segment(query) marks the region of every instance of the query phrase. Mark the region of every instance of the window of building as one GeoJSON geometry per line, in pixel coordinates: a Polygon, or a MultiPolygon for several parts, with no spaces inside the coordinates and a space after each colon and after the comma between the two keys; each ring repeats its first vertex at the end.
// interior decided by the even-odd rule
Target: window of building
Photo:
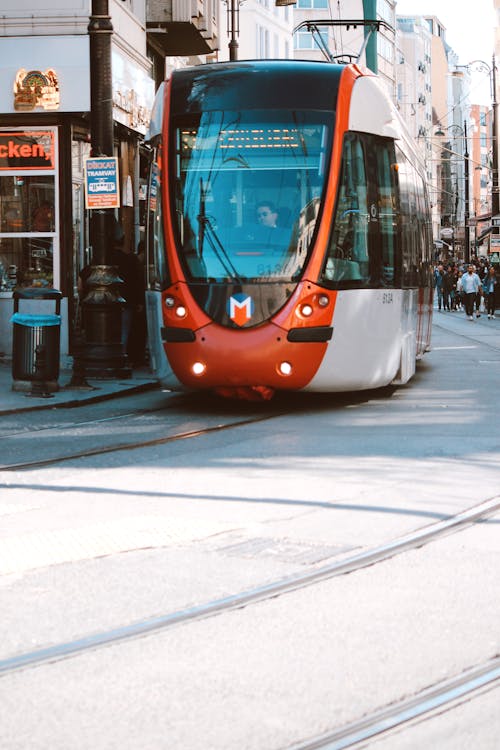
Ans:
{"type": "Polygon", "coordinates": [[[382,2],[377,3],[377,9],[379,17],[385,21],[393,27],[394,21],[394,14],[393,5],[385,0],[382,2]]]}
{"type": "Polygon", "coordinates": [[[269,30],[264,27],[258,24],[256,28],[257,40],[256,50],[257,58],[265,59],[270,57],[270,37],[269,30]]]}
{"type": "Polygon", "coordinates": [[[58,209],[56,172],[57,150],[57,130],[52,128],[24,129],[0,129],[0,291],[10,291],[19,286],[53,287],[55,278],[55,259],[58,235],[57,226],[58,209]]]}
{"type": "Polygon", "coordinates": [[[296,7],[299,9],[328,9],[328,0],[298,0],[296,7]]]}
{"type": "MultiPolygon", "coordinates": [[[[320,49],[320,47],[316,41],[312,33],[305,30],[297,32],[294,36],[294,47],[297,49],[304,49],[302,50],[311,49],[320,49]]],[[[322,38],[326,46],[328,46],[328,31],[324,31],[320,33],[322,38]]]]}

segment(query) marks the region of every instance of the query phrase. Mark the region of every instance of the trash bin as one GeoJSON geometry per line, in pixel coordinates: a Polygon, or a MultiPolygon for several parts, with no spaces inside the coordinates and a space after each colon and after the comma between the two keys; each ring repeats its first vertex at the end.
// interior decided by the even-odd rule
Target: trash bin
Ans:
{"type": "Polygon", "coordinates": [[[13,326],[12,375],[14,381],[24,381],[32,384],[32,391],[36,391],[41,395],[58,389],[60,350],[60,331],[61,321],[60,310],[62,293],[56,289],[33,288],[14,289],[14,313],[11,319],[13,326]],[[48,314],[19,312],[19,300],[55,300],[55,314],[48,314]]]}

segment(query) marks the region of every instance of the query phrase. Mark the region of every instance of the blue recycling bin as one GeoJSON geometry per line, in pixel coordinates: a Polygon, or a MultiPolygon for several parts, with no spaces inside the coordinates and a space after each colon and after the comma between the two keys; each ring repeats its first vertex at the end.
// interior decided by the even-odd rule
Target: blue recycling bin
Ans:
{"type": "Polygon", "coordinates": [[[14,302],[14,312],[11,319],[13,324],[12,373],[14,381],[27,381],[33,383],[46,384],[53,383],[52,390],[57,390],[57,382],[59,375],[60,347],[60,332],[61,320],[60,309],[62,294],[58,290],[46,288],[28,288],[16,289],[13,294],[14,302]],[[19,312],[19,300],[55,300],[55,314],[47,314],[19,312]]]}

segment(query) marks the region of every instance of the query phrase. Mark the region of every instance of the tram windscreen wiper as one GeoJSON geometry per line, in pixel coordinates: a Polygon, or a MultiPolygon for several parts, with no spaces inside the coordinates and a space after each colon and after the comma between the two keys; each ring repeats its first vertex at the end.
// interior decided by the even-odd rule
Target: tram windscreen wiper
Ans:
{"type": "Polygon", "coordinates": [[[213,252],[225,270],[227,275],[235,279],[236,281],[241,282],[241,279],[230,259],[213,226],[206,212],[206,204],[205,197],[206,191],[203,186],[203,178],[200,178],[200,195],[199,212],[197,217],[198,223],[198,256],[202,261],[205,241],[206,238],[213,252]]]}

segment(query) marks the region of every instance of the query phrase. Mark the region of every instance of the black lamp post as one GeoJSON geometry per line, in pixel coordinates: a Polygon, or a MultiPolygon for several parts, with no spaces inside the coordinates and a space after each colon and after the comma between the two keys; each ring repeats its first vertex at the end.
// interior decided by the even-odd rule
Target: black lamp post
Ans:
{"type": "MultiPolygon", "coordinates": [[[[92,263],[90,275],[87,280],[88,292],[82,301],[82,336],[75,353],[72,384],[77,385],[86,385],[86,377],[103,378],[130,377],[131,373],[121,339],[121,320],[122,300],[118,293],[119,278],[116,266],[111,266],[115,226],[113,208],[97,208],[90,211],[90,241],[92,249],[92,263]]],[[[92,157],[113,156],[113,121],[112,98],[111,43],[113,29],[108,9],[108,0],[93,0],[89,27],[91,125],[90,129],[92,157]]]]}
{"type": "MultiPolygon", "coordinates": [[[[451,131],[460,133],[464,140],[464,148],[463,152],[464,166],[464,179],[465,181],[464,194],[464,260],[467,265],[470,261],[470,191],[469,162],[468,140],[467,129],[467,124],[465,120],[463,128],[456,124],[452,124],[445,129],[451,131]]],[[[445,132],[440,126],[435,135],[440,136],[444,136],[445,132]]],[[[456,153],[449,148],[445,148],[444,151],[451,154],[456,153]]]]}
{"type": "MultiPolygon", "coordinates": [[[[245,0],[225,0],[227,8],[227,32],[229,36],[229,57],[230,61],[234,61],[238,60],[238,51],[239,21],[239,6],[245,0]]],[[[275,0],[275,7],[281,7],[295,5],[298,0],[275,0]]]]}
{"type": "Polygon", "coordinates": [[[469,157],[467,131],[467,124],[464,120],[464,165],[465,187],[464,219],[465,229],[465,247],[464,258],[467,265],[470,261],[470,194],[469,171],[469,157]]]}
{"type": "MultiPolygon", "coordinates": [[[[487,72],[490,78],[490,83],[492,102],[492,184],[491,209],[491,217],[498,216],[500,212],[499,197],[498,153],[498,126],[496,80],[496,67],[495,54],[493,54],[491,68],[484,60],[474,60],[463,66],[458,66],[473,70],[487,72]]],[[[494,226],[492,220],[492,230],[498,231],[498,227],[494,226]]]]}
{"type": "Polygon", "coordinates": [[[496,68],[495,55],[493,55],[492,60],[491,76],[492,84],[492,172],[492,217],[498,215],[500,211],[499,200],[498,156],[498,126],[497,111],[496,82],[496,68]]]}
{"type": "Polygon", "coordinates": [[[236,61],[238,58],[238,47],[239,25],[239,10],[240,0],[226,0],[227,6],[227,30],[230,38],[229,45],[229,57],[230,61],[236,61]]]}

